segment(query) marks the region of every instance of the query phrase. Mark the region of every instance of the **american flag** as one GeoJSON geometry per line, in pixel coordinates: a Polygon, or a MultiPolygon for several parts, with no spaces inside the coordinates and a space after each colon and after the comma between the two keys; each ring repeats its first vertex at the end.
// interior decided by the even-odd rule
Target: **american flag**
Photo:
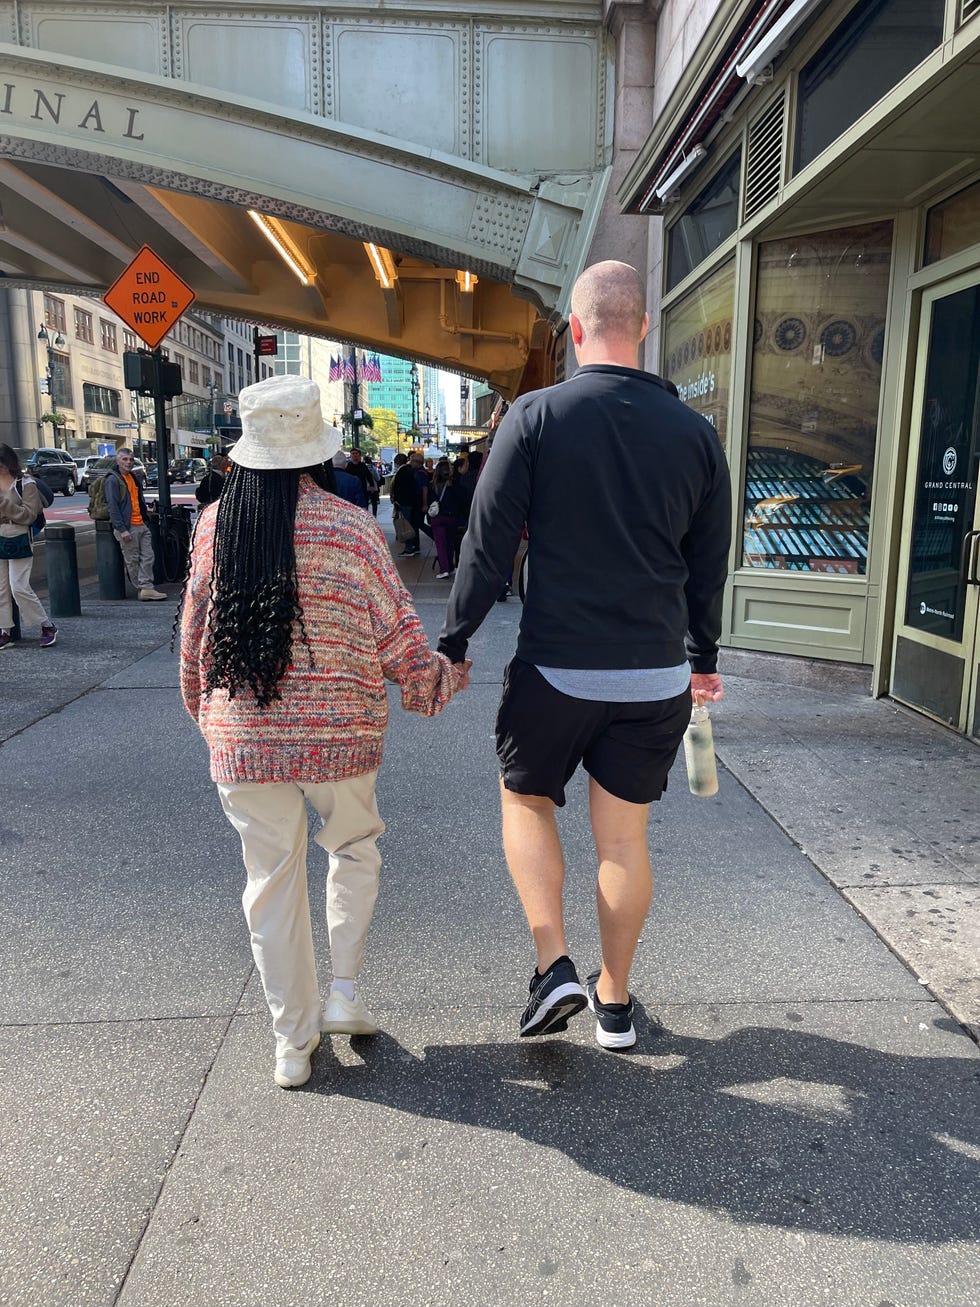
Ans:
{"type": "Polygon", "coordinates": [[[364,376],[365,380],[373,382],[382,382],[382,375],[379,356],[375,354],[370,356],[366,362],[364,369],[364,376]]]}
{"type": "Polygon", "coordinates": [[[349,354],[343,361],[343,380],[354,382],[356,374],[356,366],[353,348],[349,354]]]}
{"type": "Polygon", "coordinates": [[[342,379],[340,361],[331,354],[330,358],[329,373],[329,381],[332,382],[342,379]]]}

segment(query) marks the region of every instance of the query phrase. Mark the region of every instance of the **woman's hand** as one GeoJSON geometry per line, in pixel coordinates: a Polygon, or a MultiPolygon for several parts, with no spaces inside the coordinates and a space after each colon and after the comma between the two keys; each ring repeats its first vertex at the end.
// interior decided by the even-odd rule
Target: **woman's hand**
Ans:
{"type": "Polygon", "coordinates": [[[467,689],[469,685],[469,673],[472,666],[472,660],[465,660],[464,662],[452,664],[457,683],[457,691],[461,691],[467,689]]]}

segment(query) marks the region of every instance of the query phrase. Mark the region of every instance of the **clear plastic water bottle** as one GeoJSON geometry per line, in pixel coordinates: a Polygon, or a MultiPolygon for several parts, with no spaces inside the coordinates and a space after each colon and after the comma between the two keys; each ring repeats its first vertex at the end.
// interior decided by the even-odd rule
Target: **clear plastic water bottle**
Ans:
{"type": "Polygon", "coordinates": [[[697,797],[710,797],[718,792],[718,780],[711,722],[707,707],[698,703],[693,709],[690,724],[683,738],[684,751],[690,791],[697,797]]]}

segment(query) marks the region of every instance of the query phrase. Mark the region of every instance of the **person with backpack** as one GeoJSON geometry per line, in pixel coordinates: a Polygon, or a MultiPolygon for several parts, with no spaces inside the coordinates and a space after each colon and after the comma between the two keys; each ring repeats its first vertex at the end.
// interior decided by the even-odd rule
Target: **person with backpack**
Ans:
{"type": "Polygon", "coordinates": [[[17,603],[23,625],[40,625],[40,648],[53,647],[57,638],[57,628],[47,615],[30,583],[33,560],[33,538],[36,530],[43,528],[43,502],[39,483],[22,471],[18,457],[9,445],[0,443],[0,651],[12,645],[13,603],[17,603]]]}
{"type": "Polygon", "coordinates": [[[134,455],[131,449],[122,448],[116,451],[114,463],[105,474],[94,482],[90,491],[90,515],[96,520],[110,520],[115,538],[120,546],[127,573],[141,601],[161,601],[167,598],[166,594],[155,589],[153,583],[154,555],[152,539],[147,522],[150,513],[141,488],[133,476],[134,455]]]}

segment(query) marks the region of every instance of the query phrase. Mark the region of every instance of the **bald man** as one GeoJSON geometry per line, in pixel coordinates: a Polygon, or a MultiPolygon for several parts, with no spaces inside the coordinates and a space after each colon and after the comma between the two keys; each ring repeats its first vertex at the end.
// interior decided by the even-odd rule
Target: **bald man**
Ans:
{"type": "Polygon", "coordinates": [[[538,959],[519,1033],[529,1037],[560,1032],[587,1003],[596,1015],[596,1040],[605,1049],[625,1049],[636,1043],[629,973],[653,889],[647,841],[649,805],[661,797],[690,716],[692,696],[717,701],[724,693],[716,664],[731,531],[731,489],[725,456],[713,427],[678,400],[674,386],[637,367],[639,346],[648,328],[642,280],[630,265],[609,261],[587,268],[573,288],[569,327],[580,368],[567,382],[520,397],[504,417],[476,492],[439,648],[456,664],[499,595],[526,522],[529,542],[529,581],[515,657],[506,670],[496,729],[506,859],[533,936],[538,959]],[[602,958],[583,988],[568,951],[563,920],[564,865],[555,816],[568,782],[581,763],[589,777],[589,813],[598,859],[598,911],[602,958]]]}

